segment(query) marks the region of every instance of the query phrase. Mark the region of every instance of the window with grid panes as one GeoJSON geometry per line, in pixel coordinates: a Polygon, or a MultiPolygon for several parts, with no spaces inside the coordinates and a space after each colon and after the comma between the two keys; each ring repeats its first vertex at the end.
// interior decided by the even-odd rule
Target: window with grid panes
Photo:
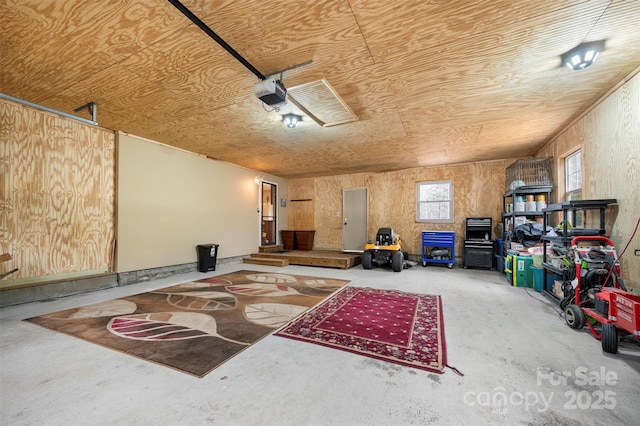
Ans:
{"type": "Polygon", "coordinates": [[[438,181],[436,182],[419,182],[417,185],[417,222],[453,222],[453,210],[452,181],[438,181]]]}
{"type": "MultiPolygon", "coordinates": [[[[565,157],[565,192],[567,201],[582,199],[582,173],[581,150],[579,150],[565,157]]],[[[580,227],[584,225],[583,211],[575,211],[575,217],[570,218],[572,225],[580,227]]]]}

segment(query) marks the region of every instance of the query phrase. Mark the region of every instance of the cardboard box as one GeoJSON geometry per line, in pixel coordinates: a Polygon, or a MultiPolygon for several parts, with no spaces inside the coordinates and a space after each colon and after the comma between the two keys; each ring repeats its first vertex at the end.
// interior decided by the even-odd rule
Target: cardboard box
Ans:
{"type": "Polygon", "coordinates": [[[564,264],[562,256],[551,255],[547,255],[547,262],[551,264],[554,268],[558,268],[558,269],[562,268],[564,264]]]}
{"type": "Polygon", "coordinates": [[[553,288],[553,292],[557,297],[561,299],[564,298],[564,293],[562,289],[563,283],[563,281],[561,280],[555,280],[554,283],[553,288]]]}

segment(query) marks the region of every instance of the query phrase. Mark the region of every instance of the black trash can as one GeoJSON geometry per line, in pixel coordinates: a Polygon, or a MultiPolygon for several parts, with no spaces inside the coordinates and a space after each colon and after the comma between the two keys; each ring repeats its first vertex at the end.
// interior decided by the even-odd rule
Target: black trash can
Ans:
{"type": "Polygon", "coordinates": [[[215,270],[216,265],[217,253],[219,245],[217,244],[204,244],[200,245],[197,245],[198,259],[198,270],[201,272],[206,272],[210,270],[215,270]]]}

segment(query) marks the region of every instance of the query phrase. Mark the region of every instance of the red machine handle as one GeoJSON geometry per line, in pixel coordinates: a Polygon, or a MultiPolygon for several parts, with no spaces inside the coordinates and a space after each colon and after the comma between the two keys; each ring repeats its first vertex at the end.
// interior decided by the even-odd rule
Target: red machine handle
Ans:
{"type": "Polygon", "coordinates": [[[572,246],[575,246],[577,242],[582,241],[602,241],[613,247],[614,243],[608,238],[603,236],[577,236],[572,238],[571,243],[572,246]]]}

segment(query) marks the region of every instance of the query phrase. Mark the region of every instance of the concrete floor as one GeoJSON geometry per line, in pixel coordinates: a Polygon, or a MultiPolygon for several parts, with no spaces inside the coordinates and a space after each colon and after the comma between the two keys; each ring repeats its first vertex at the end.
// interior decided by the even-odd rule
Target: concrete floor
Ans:
{"type": "Polygon", "coordinates": [[[577,332],[567,327],[555,306],[534,290],[510,287],[498,272],[419,265],[396,274],[385,268],[343,270],[293,266],[282,268],[234,263],[219,265],[218,271],[203,274],[198,272],[117,288],[0,309],[1,366],[0,383],[1,425],[369,425],[432,424],[436,425],[559,424],[640,425],[640,343],[622,343],[619,355],[604,355],[599,342],[585,330],[577,332]],[[269,335],[201,379],[21,321],[26,318],[73,307],[85,305],[241,269],[348,279],[351,285],[442,295],[449,363],[465,374],[461,377],[449,368],[441,375],[386,363],[346,352],[269,335]]]}

